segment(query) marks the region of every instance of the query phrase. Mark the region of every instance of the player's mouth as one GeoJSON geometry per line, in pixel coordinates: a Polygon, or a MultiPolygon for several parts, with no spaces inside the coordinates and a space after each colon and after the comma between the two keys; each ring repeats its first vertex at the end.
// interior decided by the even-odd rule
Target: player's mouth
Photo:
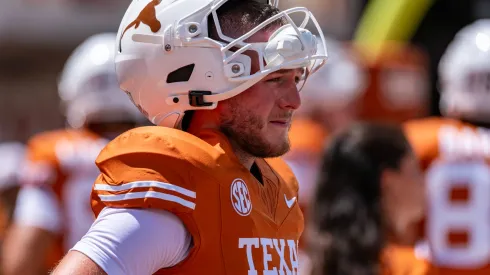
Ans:
{"type": "Polygon", "coordinates": [[[277,119],[279,120],[274,120],[270,121],[270,123],[276,126],[283,127],[289,127],[291,122],[291,120],[289,119],[277,119]]]}

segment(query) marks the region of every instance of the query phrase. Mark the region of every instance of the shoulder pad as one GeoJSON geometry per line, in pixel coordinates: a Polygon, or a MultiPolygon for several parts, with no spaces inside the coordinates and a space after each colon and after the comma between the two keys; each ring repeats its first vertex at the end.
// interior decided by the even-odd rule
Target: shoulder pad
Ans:
{"type": "Polygon", "coordinates": [[[191,176],[196,169],[211,169],[217,165],[217,160],[221,157],[222,152],[201,139],[188,133],[175,129],[158,126],[147,126],[133,129],[121,135],[109,143],[102,151],[95,162],[102,172],[93,188],[97,198],[93,202],[93,206],[96,213],[105,206],[118,207],[155,207],[177,213],[192,211],[195,207],[196,189],[196,182],[191,180],[191,176]]]}
{"type": "Polygon", "coordinates": [[[57,142],[67,135],[67,131],[63,130],[54,130],[56,131],[51,131],[40,133],[31,137],[26,146],[26,162],[22,168],[22,173],[20,173],[20,182],[22,185],[39,186],[54,182],[57,176],[57,172],[59,171],[59,162],[56,153],[56,146],[57,142]]]}
{"type": "Polygon", "coordinates": [[[431,117],[429,118],[419,119],[406,122],[403,126],[405,133],[414,151],[420,160],[424,168],[427,168],[433,160],[437,158],[439,154],[439,135],[440,129],[444,126],[451,126],[460,127],[464,125],[463,123],[457,120],[446,118],[431,117]]]}
{"type": "MultiPolygon", "coordinates": [[[[195,136],[180,130],[158,126],[148,126],[133,129],[122,134],[108,144],[100,153],[96,161],[97,165],[101,168],[113,162],[128,158],[132,158],[141,164],[150,164],[149,158],[162,161],[173,160],[179,162],[187,162],[186,166],[196,166],[204,169],[214,164],[216,159],[223,153],[203,140],[195,136]]],[[[172,165],[172,163],[166,163],[166,165],[172,165]]]]}

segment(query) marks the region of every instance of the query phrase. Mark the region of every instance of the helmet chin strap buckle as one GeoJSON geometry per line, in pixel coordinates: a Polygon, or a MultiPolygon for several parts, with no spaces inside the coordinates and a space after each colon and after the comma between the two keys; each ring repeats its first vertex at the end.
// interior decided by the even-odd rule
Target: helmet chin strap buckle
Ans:
{"type": "Polygon", "coordinates": [[[204,95],[210,95],[212,94],[211,91],[190,91],[189,94],[189,104],[194,107],[204,107],[211,106],[214,104],[211,102],[205,102],[204,99],[204,95]]]}

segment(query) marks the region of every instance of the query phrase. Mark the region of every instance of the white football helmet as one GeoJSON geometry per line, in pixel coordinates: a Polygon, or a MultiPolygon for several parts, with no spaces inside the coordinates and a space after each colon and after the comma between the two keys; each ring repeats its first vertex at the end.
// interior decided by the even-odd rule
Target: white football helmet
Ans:
{"type": "Polygon", "coordinates": [[[114,62],[116,35],[115,33],[104,33],[92,36],[75,49],[67,61],[62,72],[58,85],[58,90],[66,116],[67,122],[71,127],[76,128],[82,127],[87,123],[130,121],[142,121],[143,117],[139,110],[134,106],[129,98],[119,88],[115,71],[114,62]]]}
{"type": "MultiPolygon", "coordinates": [[[[119,28],[117,39],[116,69],[121,88],[131,95],[134,102],[155,125],[179,128],[185,111],[191,110],[214,109],[219,101],[225,100],[237,95],[255,84],[267,75],[277,70],[306,67],[311,74],[324,64],[327,57],[325,48],[322,55],[317,53],[317,37],[304,28],[311,19],[324,43],[323,34],[314,16],[305,8],[293,8],[282,12],[265,21],[239,38],[230,38],[223,34],[218,20],[217,9],[229,0],[133,0],[126,13],[119,28]],[[274,32],[267,43],[249,43],[244,41],[278,19],[285,19],[289,23],[274,32]],[[260,70],[251,74],[251,58],[243,53],[251,50],[257,52],[260,61],[260,70]],[[216,26],[220,41],[210,38],[208,32],[208,19],[210,15],[216,26]],[[178,82],[169,83],[168,79],[174,72],[188,72],[188,78],[178,82]],[[304,20],[300,25],[296,25],[289,16],[294,13],[304,14],[304,20]]],[[[269,1],[269,4],[276,6],[278,1],[269,1]]]]}
{"type": "Polygon", "coordinates": [[[459,31],[448,47],[441,60],[439,66],[439,78],[441,86],[441,98],[440,105],[441,113],[447,116],[467,119],[473,121],[486,122],[490,122],[490,19],[479,20],[459,31]]]}
{"type": "MultiPolygon", "coordinates": [[[[302,91],[302,108],[305,112],[309,109],[323,108],[332,111],[340,109],[357,99],[365,90],[367,82],[366,73],[362,67],[360,62],[347,52],[340,42],[327,37],[326,42],[328,44],[329,56],[328,65],[323,67],[314,75],[309,78],[302,91]]],[[[319,48],[322,49],[321,45],[319,48]]]]}

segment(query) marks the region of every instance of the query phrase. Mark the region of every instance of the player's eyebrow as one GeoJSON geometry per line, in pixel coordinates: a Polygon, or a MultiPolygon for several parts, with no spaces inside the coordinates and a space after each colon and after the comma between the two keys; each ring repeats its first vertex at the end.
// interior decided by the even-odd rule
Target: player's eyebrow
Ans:
{"type": "Polygon", "coordinates": [[[302,75],[303,74],[305,70],[304,68],[300,68],[296,69],[281,69],[277,71],[270,73],[271,75],[276,74],[286,74],[292,71],[297,70],[301,70],[302,75]]]}

